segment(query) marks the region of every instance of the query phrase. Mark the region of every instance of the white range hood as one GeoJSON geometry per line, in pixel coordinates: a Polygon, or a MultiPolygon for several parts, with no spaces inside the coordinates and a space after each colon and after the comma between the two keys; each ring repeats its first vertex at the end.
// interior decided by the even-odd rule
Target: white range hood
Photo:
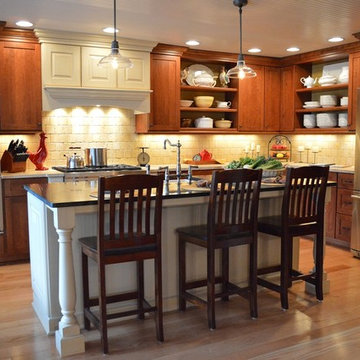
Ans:
{"type": "Polygon", "coordinates": [[[110,51],[111,36],[99,36],[80,33],[63,32],[48,30],[34,30],[42,47],[42,63],[43,111],[49,111],[59,108],[65,108],[79,106],[109,106],[130,109],[137,113],[146,113],[150,112],[150,62],[150,52],[157,43],[141,40],[119,39],[120,51],[123,55],[130,58],[134,65],[133,69],[121,69],[115,70],[110,67],[99,68],[97,64],[99,60],[110,51]]]}

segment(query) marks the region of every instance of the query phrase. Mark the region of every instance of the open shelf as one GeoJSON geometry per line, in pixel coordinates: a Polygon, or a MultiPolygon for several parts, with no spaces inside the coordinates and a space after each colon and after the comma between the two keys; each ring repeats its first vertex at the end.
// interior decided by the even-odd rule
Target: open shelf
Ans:
{"type": "Polygon", "coordinates": [[[181,90],[195,91],[214,92],[236,92],[238,91],[237,88],[233,88],[229,87],[228,88],[224,87],[211,87],[193,86],[189,86],[183,85],[179,88],[181,88],[181,90]]]}
{"type": "Polygon", "coordinates": [[[348,106],[334,106],[332,107],[324,107],[305,109],[298,109],[294,111],[297,113],[304,113],[315,112],[319,113],[324,112],[331,112],[342,111],[346,111],[348,110],[348,106]]]}
{"type": "Polygon", "coordinates": [[[348,84],[346,83],[341,83],[343,84],[338,84],[323,86],[318,86],[310,88],[304,88],[296,89],[296,92],[299,93],[315,92],[320,91],[329,91],[342,89],[346,89],[348,88],[348,84]]]}
{"type": "Polygon", "coordinates": [[[185,127],[181,127],[180,130],[181,133],[187,132],[188,133],[236,133],[238,129],[234,128],[205,128],[185,127]]]}
{"type": "Polygon", "coordinates": [[[333,127],[331,128],[295,128],[295,133],[300,134],[326,134],[324,133],[332,134],[336,134],[349,133],[349,131],[356,131],[354,130],[349,130],[349,128],[347,127],[342,128],[338,127],[333,127]]]}
{"type": "Polygon", "coordinates": [[[237,109],[223,108],[209,108],[191,107],[181,107],[180,109],[181,111],[200,112],[237,112],[237,109]]]}

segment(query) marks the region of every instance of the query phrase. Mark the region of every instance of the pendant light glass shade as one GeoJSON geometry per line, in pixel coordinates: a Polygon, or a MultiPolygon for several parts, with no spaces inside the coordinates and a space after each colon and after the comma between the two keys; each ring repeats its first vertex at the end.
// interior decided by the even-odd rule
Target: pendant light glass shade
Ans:
{"type": "Polygon", "coordinates": [[[100,60],[98,64],[99,66],[109,64],[109,63],[112,65],[113,69],[124,68],[132,68],[133,64],[130,59],[121,55],[119,51],[119,45],[117,40],[116,39],[116,0],[114,0],[114,39],[111,44],[111,51],[109,55],[104,57],[100,60]]]}
{"type": "Polygon", "coordinates": [[[239,7],[240,25],[240,53],[238,57],[237,64],[234,68],[232,68],[227,72],[227,76],[230,78],[234,78],[241,79],[256,77],[257,76],[256,72],[245,64],[244,55],[243,57],[242,50],[242,7],[247,4],[247,0],[233,0],[234,5],[239,7]]]}

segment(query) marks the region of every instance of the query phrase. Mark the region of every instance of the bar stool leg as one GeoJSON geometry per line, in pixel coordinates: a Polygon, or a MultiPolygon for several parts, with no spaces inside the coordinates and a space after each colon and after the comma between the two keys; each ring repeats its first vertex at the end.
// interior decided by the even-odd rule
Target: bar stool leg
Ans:
{"type": "Polygon", "coordinates": [[[103,353],[106,354],[108,353],[108,341],[107,330],[106,307],[106,297],[105,274],[105,265],[103,264],[99,264],[99,295],[100,325],[101,341],[103,349],[103,353]]]}
{"type": "Polygon", "coordinates": [[[323,229],[322,227],[318,234],[316,234],[316,255],[315,266],[316,288],[316,296],[319,301],[323,301],[323,259],[324,251],[323,246],[324,242],[323,235],[323,229]]]}
{"type": "Polygon", "coordinates": [[[207,274],[208,278],[207,283],[207,303],[208,321],[208,325],[210,330],[216,329],[215,314],[215,249],[209,249],[207,259],[207,274]]]}
{"type": "Polygon", "coordinates": [[[83,298],[84,318],[84,327],[86,330],[90,330],[91,325],[89,320],[86,316],[85,313],[85,309],[89,309],[89,286],[88,265],[88,257],[82,251],[82,270],[83,290],[83,298]]]}
{"type": "Polygon", "coordinates": [[[257,251],[257,246],[255,242],[253,242],[250,246],[250,256],[249,267],[250,265],[249,273],[250,301],[250,313],[251,317],[255,319],[256,318],[258,317],[257,304],[257,251]]]}
{"type": "Polygon", "coordinates": [[[281,273],[280,277],[281,299],[281,305],[284,310],[288,310],[288,294],[289,274],[289,268],[290,270],[289,263],[289,241],[293,239],[286,234],[284,234],[281,238],[281,273]]]}
{"type": "Polygon", "coordinates": [[[144,302],[144,264],[143,260],[139,260],[141,261],[137,261],[137,281],[138,297],[137,301],[138,305],[138,312],[139,310],[138,317],[140,319],[144,319],[144,310],[143,306],[144,302]]]}
{"type": "Polygon", "coordinates": [[[156,309],[155,314],[156,328],[156,332],[158,341],[162,342],[164,341],[163,322],[163,316],[162,293],[162,278],[161,251],[159,248],[157,257],[154,259],[155,273],[155,299],[156,305],[155,303],[156,309]]]}
{"type": "Polygon", "coordinates": [[[179,267],[179,272],[178,270],[179,278],[178,288],[179,294],[179,310],[181,311],[185,311],[186,309],[186,301],[184,295],[185,290],[186,274],[186,260],[185,243],[186,242],[181,239],[181,236],[179,236],[179,251],[178,255],[179,267]]]}
{"type": "MultiPolygon", "coordinates": [[[[229,281],[229,250],[228,248],[224,248],[223,250],[222,248],[222,291],[225,292],[227,291],[227,285],[229,281]]],[[[229,296],[223,296],[222,299],[224,301],[229,301],[229,296]]]]}

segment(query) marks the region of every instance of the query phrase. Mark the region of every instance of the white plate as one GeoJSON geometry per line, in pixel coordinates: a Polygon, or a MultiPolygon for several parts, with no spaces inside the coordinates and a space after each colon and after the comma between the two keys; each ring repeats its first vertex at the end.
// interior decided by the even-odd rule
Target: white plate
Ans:
{"type": "Polygon", "coordinates": [[[303,105],[303,108],[308,109],[314,108],[318,108],[322,106],[320,105],[303,105]]]}
{"type": "Polygon", "coordinates": [[[195,65],[191,65],[186,69],[188,70],[188,74],[186,78],[186,82],[191,86],[195,86],[194,81],[195,78],[200,75],[205,73],[211,75],[209,76],[214,77],[214,75],[211,69],[204,65],[198,64],[193,64],[195,65]]]}

